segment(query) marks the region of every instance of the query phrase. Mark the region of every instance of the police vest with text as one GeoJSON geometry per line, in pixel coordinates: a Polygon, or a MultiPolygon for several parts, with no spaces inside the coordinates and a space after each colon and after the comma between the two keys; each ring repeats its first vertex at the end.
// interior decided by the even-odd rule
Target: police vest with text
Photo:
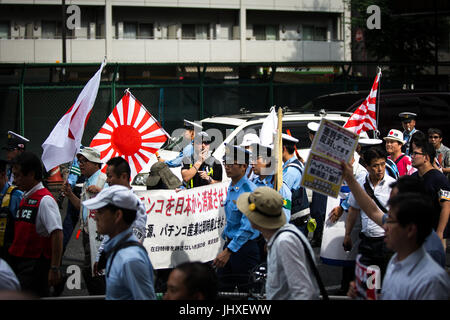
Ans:
{"type": "Polygon", "coordinates": [[[1,203],[0,212],[0,252],[9,248],[12,243],[14,236],[14,221],[10,207],[11,199],[12,192],[18,188],[14,186],[9,186],[5,194],[0,194],[1,203]]]}
{"type": "Polygon", "coordinates": [[[27,198],[23,198],[20,204],[19,209],[17,212],[14,231],[15,235],[14,240],[9,250],[10,254],[17,257],[32,258],[38,258],[43,255],[46,259],[51,259],[51,238],[40,236],[36,231],[36,221],[40,202],[44,196],[53,196],[47,189],[43,188],[35,192],[27,198]]]}

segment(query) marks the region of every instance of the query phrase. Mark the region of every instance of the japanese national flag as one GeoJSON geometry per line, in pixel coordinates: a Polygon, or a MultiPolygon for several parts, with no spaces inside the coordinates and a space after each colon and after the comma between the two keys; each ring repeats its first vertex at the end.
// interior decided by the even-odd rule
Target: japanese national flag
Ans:
{"type": "Polygon", "coordinates": [[[271,107],[269,115],[267,116],[262,125],[260,133],[260,141],[261,145],[266,146],[273,146],[274,144],[274,137],[277,133],[278,121],[277,114],[275,110],[275,106],[271,107]]]}
{"type": "Polygon", "coordinates": [[[76,101],[68,111],[63,116],[56,125],[48,137],[42,145],[43,150],[42,161],[47,171],[61,164],[72,161],[79,150],[84,130],[96,98],[101,78],[101,73],[106,63],[104,60],[100,68],[92,78],[88,82],[79,95],[76,101]]]}
{"type": "MultiPolygon", "coordinates": [[[[131,168],[131,180],[140,172],[147,167],[151,156],[162,146],[167,139],[168,135],[159,123],[135,97],[127,90],[125,94],[116,106],[98,133],[93,139],[90,145],[100,151],[101,159],[104,164],[111,158],[119,156],[124,158],[129,164],[131,168]]],[[[106,171],[106,166],[104,166],[102,171],[106,171]]]]}
{"type": "Polygon", "coordinates": [[[379,70],[370,92],[367,98],[363,102],[355,111],[347,121],[344,125],[344,128],[347,128],[359,135],[362,131],[377,130],[376,113],[376,104],[377,94],[379,82],[381,75],[381,70],[379,70]]]}

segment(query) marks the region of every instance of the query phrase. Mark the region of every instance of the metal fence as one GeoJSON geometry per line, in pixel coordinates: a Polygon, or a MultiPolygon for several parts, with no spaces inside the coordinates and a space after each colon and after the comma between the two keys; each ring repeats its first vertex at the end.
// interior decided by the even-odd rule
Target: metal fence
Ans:
{"type": "MultiPolygon", "coordinates": [[[[197,120],[214,115],[238,113],[243,107],[251,111],[267,111],[271,105],[300,107],[315,97],[326,94],[354,90],[370,90],[374,77],[354,80],[344,72],[337,72],[330,81],[325,75],[320,78],[322,82],[316,82],[318,77],[301,79],[295,83],[277,81],[274,75],[277,67],[287,67],[298,68],[306,64],[221,64],[235,68],[272,68],[272,74],[259,77],[244,77],[221,80],[209,78],[207,71],[208,64],[190,64],[198,69],[197,77],[183,79],[175,74],[171,79],[161,80],[139,79],[123,76],[119,80],[117,74],[126,74],[127,68],[142,69],[148,68],[149,64],[108,64],[106,73],[103,77],[94,107],[83,136],[83,144],[88,145],[128,87],[135,97],[146,106],[155,118],[159,120],[168,133],[172,133],[176,128],[181,127],[183,119],[197,120]]],[[[98,68],[100,64],[26,64],[20,65],[2,64],[0,68],[0,146],[6,143],[6,131],[13,130],[32,140],[27,149],[40,155],[42,151],[41,145],[59,120],[74,102],[89,78],[98,68]],[[60,79],[55,81],[53,76],[65,68],[76,68],[81,76],[75,79],[60,79]],[[48,73],[48,81],[36,80],[37,75],[45,75],[40,78],[46,78],[48,73]]],[[[415,79],[415,88],[419,88],[448,90],[448,81],[446,77],[441,77],[434,82],[427,79],[415,79]]],[[[400,88],[408,79],[391,79],[382,83],[382,88],[400,88]]],[[[346,70],[352,63],[315,62],[310,65],[335,65],[335,70],[346,70]]]]}

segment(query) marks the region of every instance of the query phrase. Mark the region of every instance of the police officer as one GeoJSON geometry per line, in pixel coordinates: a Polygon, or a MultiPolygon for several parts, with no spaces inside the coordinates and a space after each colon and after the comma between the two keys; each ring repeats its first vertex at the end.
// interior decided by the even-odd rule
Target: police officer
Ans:
{"type": "Polygon", "coordinates": [[[304,169],[304,165],[299,161],[295,155],[295,146],[299,141],[298,139],[283,133],[282,136],[282,159],[284,163],[283,166],[283,180],[291,191],[291,214],[290,223],[296,225],[307,237],[307,223],[309,219],[309,215],[308,211],[304,210],[308,207],[306,191],[303,187],[300,186],[304,169]]]}
{"type": "MultiPolygon", "coordinates": [[[[12,131],[8,131],[7,142],[7,143],[6,147],[1,148],[6,151],[6,158],[8,161],[12,161],[15,157],[24,151],[25,151],[26,144],[30,140],[12,131]]],[[[7,171],[8,181],[11,185],[14,181],[14,176],[12,173],[12,168],[13,167],[9,166],[7,171]]]]}
{"type": "Polygon", "coordinates": [[[6,175],[8,161],[4,160],[0,160],[0,235],[0,258],[5,259],[8,263],[9,259],[8,250],[14,238],[14,222],[17,210],[18,210],[20,202],[22,198],[23,192],[16,187],[11,185],[8,181],[7,174],[6,175]]]}
{"type": "Polygon", "coordinates": [[[184,127],[185,131],[183,136],[185,140],[189,141],[188,143],[179,154],[177,157],[171,160],[165,160],[158,156],[157,157],[158,161],[164,162],[171,168],[178,167],[182,165],[183,158],[187,157],[187,158],[191,157],[194,151],[193,145],[193,141],[195,136],[195,131],[202,131],[202,126],[194,122],[189,121],[184,119],[184,127]]]}
{"type": "Polygon", "coordinates": [[[222,236],[226,241],[222,251],[217,256],[213,261],[213,265],[218,268],[219,285],[220,291],[233,291],[237,287],[240,292],[248,291],[248,277],[251,271],[260,262],[260,254],[257,239],[260,233],[251,227],[251,223],[246,217],[237,207],[236,202],[240,195],[246,192],[251,192],[256,189],[255,184],[249,181],[245,173],[250,161],[250,152],[238,146],[226,145],[225,150],[224,163],[226,174],[232,180],[228,188],[226,200],[224,205],[227,222],[222,236]]]}
{"type": "MultiPolygon", "coordinates": [[[[253,152],[252,160],[255,174],[251,180],[257,187],[266,186],[274,189],[274,184],[275,178],[274,174],[275,170],[275,160],[272,155],[273,149],[271,146],[264,146],[260,144],[253,144],[252,147],[253,152]]],[[[284,200],[283,210],[286,216],[286,221],[290,221],[291,209],[291,200],[292,192],[284,181],[279,192],[282,196],[284,200]]]]}
{"type": "Polygon", "coordinates": [[[205,132],[202,131],[197,133],[194,142],[194,153],[187,159],[183,159],[183,165],[181,172],[185,187],[188,189],[215,183],[222,181],[222,165],[218,160],[209,154],[209,148],[211,141],[209,135],[205,132]]]}
{"type": "Polygon", "coordinates": [[[410,146],[411,138],[413,134],[419,131],[415,128],[416,122],[417,114],[409,112],[403,112],[398,114],[401,120],[403,129],[404,129],[403,134],[403,136],[404,144],[402,148],[402,152],[409,156],[410,156],[410,152],[412,152],[412,150],[410,150],[410,146]]]}

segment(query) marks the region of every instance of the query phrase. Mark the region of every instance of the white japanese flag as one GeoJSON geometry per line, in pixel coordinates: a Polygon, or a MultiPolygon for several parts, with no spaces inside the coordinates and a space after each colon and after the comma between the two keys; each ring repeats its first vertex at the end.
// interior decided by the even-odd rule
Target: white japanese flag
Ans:
{"type": "Polygon", "coordinates": [[[276,135],[277,131],[278,118],[274,106],[272,106],[269,114],[264,121],[261,128],[260,135],[260,141],[261,145],[265,146],[269,146],[274,145],[274,135],[276,135]]]}
{"type": "Polygon", "coordinates": [[[72,161],[74,157],[79,150],[85,126],[89,117],[97,95],[101,77],[101,73],[106,63],[104,60],[100,68],[92,78],[88,82],[79,95],[76,101],[58,122],[46,140],[42,145],[43,150],[42,161],[47,171],[61,164],[72,161]]]}

